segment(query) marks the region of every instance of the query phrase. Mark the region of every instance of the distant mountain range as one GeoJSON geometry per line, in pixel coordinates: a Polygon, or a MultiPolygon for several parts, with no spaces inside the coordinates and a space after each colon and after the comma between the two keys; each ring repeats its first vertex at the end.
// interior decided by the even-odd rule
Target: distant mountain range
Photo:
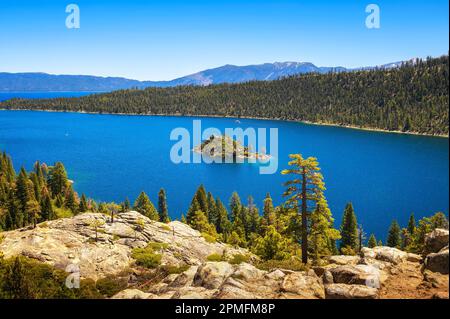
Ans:
{"type": "Polygon", "coordinates": [[[54,75],[43,73],[0,73],[0,92],[16,92],[31,91],[35,92],[82,91],[111,91],[121,89],[155,87],[171,87],[185,85],[197,85],[204,86],[213,84],[228,83],[239,83],[251,81],[265,81],[274,80],[288,76],[309,73],[322,73],[367,70],[375,68],[392,68],[400,66],[403,62],[397,62],[374,67],[365,67],[352,69],[348,69],[343,67],[318,67],[311,63],[305,62],[287,62],[281,63],[277,62],[258,65],[240,66],[228,65],[199,72],[194,74],[168,81],[142,81],[134,80],[118,77],[103,77],[80,75],[54,75]]]}

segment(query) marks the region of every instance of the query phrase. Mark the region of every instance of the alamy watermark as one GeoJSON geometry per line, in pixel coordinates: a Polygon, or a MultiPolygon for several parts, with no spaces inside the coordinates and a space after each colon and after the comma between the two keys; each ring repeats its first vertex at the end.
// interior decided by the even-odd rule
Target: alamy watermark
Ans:
{"type": "Polygon", "coordinates": [[[78,264],[76,263],[72,263],[67,266],[65,270],[69,274],[66,278],[65,284],[67,288],[72,289],[79,289],[80,287],[80,269],[78,264]]]}
{"type": "Polygon", "coordinates": [[[222,132],[219,128],[210,127],[202,129],[201,120],[193,120],[192,131],[192,137],[190,130],[186,128],[180,127],[173,129],[170,134],[170,140],[176,142],[172,147],[170,151],[170,158],[173,163],[178,164],[193,164],[244,163],[249,163],[260,164],[259,169],[260,174],[275,174],[278,169],[278,128],[255,128],[249,127],[245,129],[239,127],[235,128],[225,128],[222,132]],[[270,149],[270,154],[266,153],[270,149]]]}
{"type": "Polygon", "coordinates": [[[380,29],[380,7],[376,4],[368,4],[366,8],[366,13],[370,14],[366,17],[365,24],[368,29],[380,29]]]}
{"type": "Polygon", "coordinates": [[[80,9],[78,5],[74,4],[70,4],[66,6],[65,12],[69,14],[66,18],[65,23],[66,27],[69,29],[79,29],[80,27],[80,9]]]}

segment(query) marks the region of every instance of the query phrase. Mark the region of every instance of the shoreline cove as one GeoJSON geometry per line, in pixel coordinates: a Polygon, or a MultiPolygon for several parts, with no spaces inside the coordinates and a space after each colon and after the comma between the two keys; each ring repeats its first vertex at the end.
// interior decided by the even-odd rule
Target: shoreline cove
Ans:
{"type": "Polygon", "coordinates": [[[204,118],[219,118],[240,120],[243,119],[269,121],[276,121],[287,122],[318,126],[325,126],[356,130],[373,132],[398,134],[418,136],[431,137],[444,138],[449,139],[449,135],[420,133],[416,132],[405,132],[397,130],[387,130],[375,128],[354,126],[348,125],[343,125],[332,123],[291,120],[276,118],[266,118],[243,116],[238,117],[236,116],[214,115],[197,115],[175,114],[148,114],[126,113],[103,113],[97,112],[75,111],[55,110],[49,109],[45,110],[27,109],[10,109],[0,108],[0,111],[18,111],[60,113],[72,113],[76,114],[99,115],[133,116],[175,117],[204,118]]]}

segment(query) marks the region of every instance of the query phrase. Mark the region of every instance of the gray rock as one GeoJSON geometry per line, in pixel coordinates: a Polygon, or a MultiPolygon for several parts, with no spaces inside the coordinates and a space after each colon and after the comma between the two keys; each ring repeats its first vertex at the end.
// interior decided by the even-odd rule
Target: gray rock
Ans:
{"type": "Polygon", "coordinates": [[[328,270],[327,270],[323,273],[322,277],[323,283],[326,284],[333,284],[334,282],[334,278],[332,273],[328,270]]]}
{"type": "Polygon", "coordinates": [[[233,273],[233,266],[226,262],[209,262],[200,266],[194,278],[194,286],[200,286],[204,287],[208,289],[216,289],[220,287],[227,278],[229,276],[233,273]]]}
{"type": "Polygon", "coordinates": [[[395,248],[382,246],[383,247],[378,247],[370,248],[364,247],[361,251],[363,258],[370,258],[375,259],[381,261],[388,262],[395,265],[406,261],[408,257],[408,253],[395,248]]]}
{"type": "Polygon", "coordinates": [[[340,255],[338,256],[333,256],[329,257],[329,262],[330,264],[345,265],[356,265],[358,262],[360,258],[359,256],[350,256],[340,255]]]}
{"type": "Polygon", "coordinates": [[[432,253],[426,256],[424,266],[425,264],[425,269],[429,270],[433,272],[438,272],[442,274],[449,274],[449,251],[448,247],[446,247],[439,252],[437,253],[432,253]]]}
{"type": "Polygon", "coordinates": [[[351,265],[347,266],[340,266],[333,268],[329,270],[333,277],[333,282],[338,284],[365,285],[374,286],[378,288],[385,279],[386,277],[385,273],[377,268],[373,266],[369,265],[351,265]]]}
{"type": "Polygon", "coordinates": [[[147,293],[145,293],[140,290],[136,289],[127,289],[118,293],[111,298],[114,299],[149,299],[152,295],[153,294],[147,293]]]}
{"type": "Polygon", "coordinates": [[[294,272],[296,273],[289,274],[285,276],[281,285],[281,292],[288,294],[295,295],[295,298],[300,299],[315,299],[319,298],[322,299],[325,297],[324,292],[324,288],[321,279],[315,275],[311,276],[303,272],[294,272]]]}
{"type": "Polygon", "coordinates": [[[422,256],[416,254],[410,253],[408,253],[407,256],[407,261],[412,262],[414,262],[419,263],[423,261],[423,260],[422,256]]]}
{"type": "Polygon", "coordinates": [[[426,235],[425,240],[424,256],[425,255],[427,255],[431,253],[437,253],[449,244],[449,231],[445,229],[436,229],[431,232],[431,233],[426,235]]]}
{"type": "Polygon", "coordinates": [[[325,287],[325,291],[326,299],[376,299],[378,294],[378,290],[370,287],[358,285],[336,284],[330,284],[325,287]]]}
{"type": "Polygon", "coordinates": [[[166,224],[153,221],[137,212],[133,211],[117,214],[113,224],[108,216],[96,213],[87,213],[78,215],[72,218],[67,218],[50,221],[33,229],[22,229],[2,233],[4,237],[0,244],[0,252],[7,258],[22,255],[41,261],[63,270],[70,265],[78,265],[81,278],[91,278],[95,280],[110,275],[115,275],[129,268],[133,263],[131,252],[133,248],[144,247],[150,242],[166,243],[168,247],[163,249],[162,264],[178,266],[183,265],[200,265],[212,254],[221,254],[226,250],[227,257],[237,254],[251,255],[248,251],[240,248],[234,248],[222,243],[208,243],[199,232],[187,225],[177,221],[166,224]],[[103,222],[98,233],[99,240],[95,242],[95,230],[91,225],[93,220],[99,220],[103,222]],[[143,227],[137,227],[142,221],[143,227]]]}

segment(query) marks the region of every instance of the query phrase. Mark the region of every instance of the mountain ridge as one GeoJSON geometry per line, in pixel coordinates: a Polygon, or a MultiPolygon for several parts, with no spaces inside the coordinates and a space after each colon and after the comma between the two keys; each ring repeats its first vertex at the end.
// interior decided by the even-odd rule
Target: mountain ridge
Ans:
{"type": "Polygon", "coordinates": [[[50,74],[43,72],[22,72],[16,73],[0,72],[0,92],[56,92],[71,91],[104,92],[122,89],[156,87],[171,87],[191,85],[198,86],[205,86],[214,84],[233,83],[240,83],[254,81],[269,81],[279,79],[283,77],[309,73],[347,72],[382,68],[386,69],[399,66],[404,62],[395,62],[373,67],[347,68],[341,66],[331,67],[319,67],[310,62],[296,62],[288,61],[240,66],[228,64],[215,68],[209,69],[167,81],[140,81],[123,77],[105,76],[83,75],[50,74]]]}

